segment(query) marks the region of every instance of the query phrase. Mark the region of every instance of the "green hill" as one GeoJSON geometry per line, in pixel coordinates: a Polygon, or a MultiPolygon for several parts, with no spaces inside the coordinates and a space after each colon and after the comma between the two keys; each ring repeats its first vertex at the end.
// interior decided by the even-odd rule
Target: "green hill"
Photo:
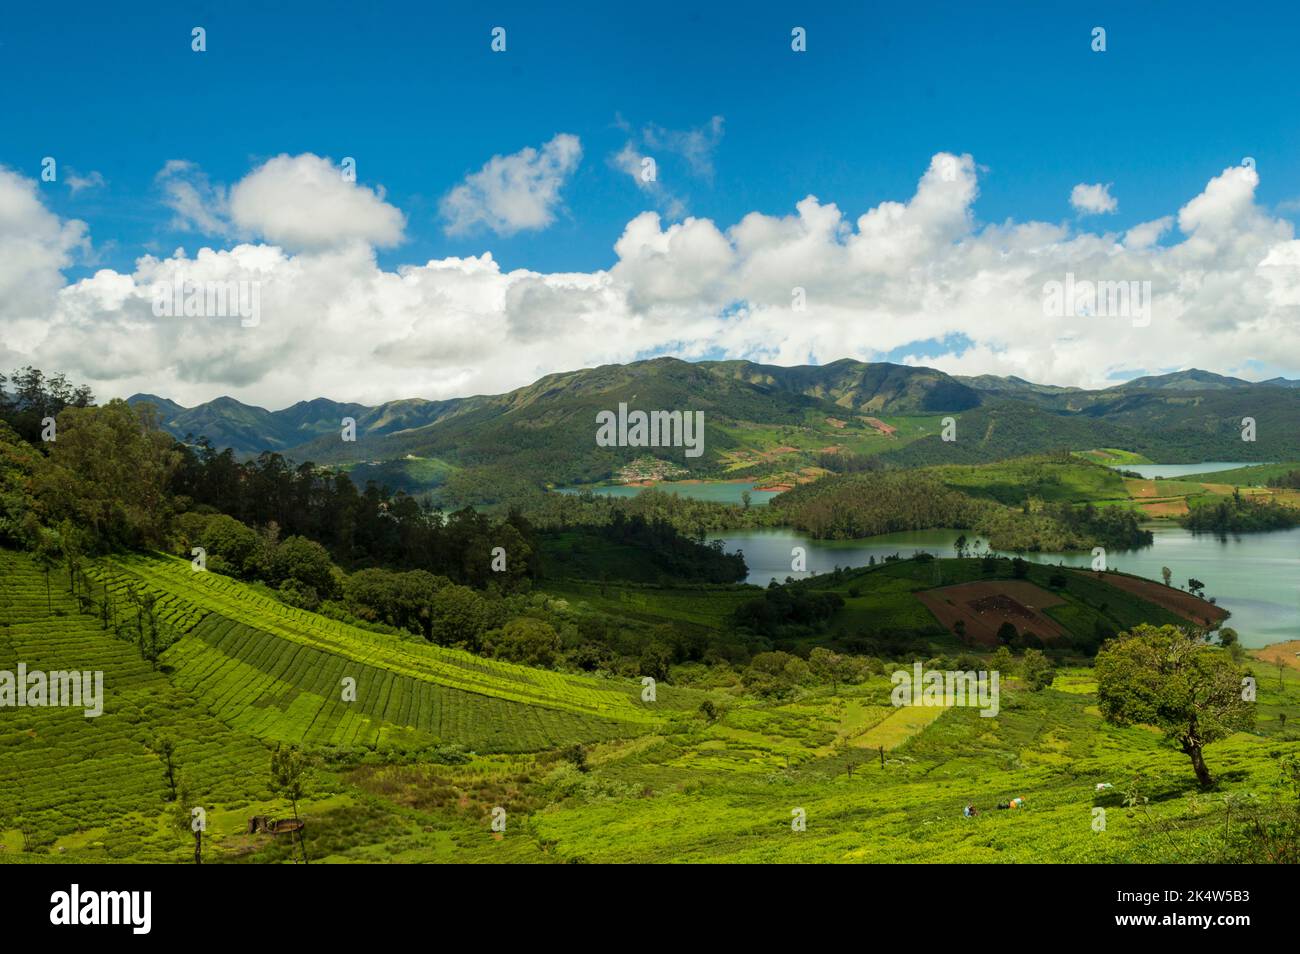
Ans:
{"type": "MultiPolygon", "coordinates": [[[[654,707],[640,702],[637,684],[531,670],[369,633],[274,603],[252,589],[165,557],[119,557],[97,563],[90,592],[152,592],[169,632],[183,633],[155,670],[92,616],[79,613],[54,571],[47,610],[46,577],[28,556],[0,550],[0,667],[97,668],[105,673],[105,714],[89,720],[78,710],[38,708],[5,711],[0,722],[0,860],[185,861],[194,842],[167,821],[175,813],[159,738],[172,739],[177,773],[206,813],[205,862],[289,861],[291,842],[245,833],[249,815],[290,811],[268,788],[268,741],[299,739],[312,761],[308,795],[300,804],[312,861],[994,861],[1017,862],[1231,861],[1251,858],[1240,812],[1228,818],[1221,795],[1237,795],[1244,805],[1270,806],[1279,759],[1300,753],[1300,743],[1281,717],[1300,688],[1300,671],[1257,667],[1261,716],[1258,729],[1209,746],[1207,757],[1221,781],[1216,798],[1199,797],[1185,758],[1145,727],[1115,728],[1100,720],[1090,669],[1059,668],[1052,688],[1031,692],[1016,670],[1003,673],[999,717],[986,720],[973,708],[894,708],[888,669],[835,688],[810,684],[787,696],[761,699],[728,688],[660,689],[654,707]],[[454,738],[511,748],[513,755],[406,746],[454,738]],[[328,700],[345,674],[357,677],[358,702],[344,712],[328,700]],[[503,806],[510,820],[504,834],[494,838],[489,820],[503,806]],[[995,809],[1015,796],[1025,800],[1019,811],[995,809]],[[1105,809],[1105,831],[1095,829],[1096,807],[1105,809]],[[806,830],[791,830],[794,813],[806,820],[806,830]],[[961,816],[966,803],[980,810],[974,820],[961,816]]],[[[844,592],[847,618],[872,619],[888,609],[858,599],[897,600],[933,583],[931,566],[907,561],[811,584],[844,592]]],[[[1112,588],[1081,575],[1068,592],[1094,611],[1101,593],[1116,622],[1155,617],[1137,601],[1119,605],[1112,588]]],[[[944,585],[978,569],[978,561],[937,560],[944,585]]],[[[593,584],[570,590],[575,614],[598,595],[593,584]]],[[[670,612],[646,587],[644,610],[670,612]]]]}
{"type": "Polygon", "coordinates": [[[461,744],[483,751],[529,750],[638,732],[660,718],[635,702],[638,686],[545,672],[418,642],[401,641],[290,607],[224,576],[194,571],[188,562],[170,557],[143,555],[102,560],[89,574],[96,583],[116,594],[129,586],[158,595],[164,616],[182,637],[162,656],[177,682],[230,723],[259,737],[288,742],[415,748],[436,744],[461,744]],[[356,702],[343,700],[343,679],[355,679],[356,702]]]}

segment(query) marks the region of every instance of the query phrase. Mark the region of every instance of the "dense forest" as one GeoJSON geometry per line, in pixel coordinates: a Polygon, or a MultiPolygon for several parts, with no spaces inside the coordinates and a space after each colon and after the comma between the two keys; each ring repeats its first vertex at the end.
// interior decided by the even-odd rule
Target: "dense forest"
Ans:
{"type": "Polygon", "coordinates": [[[1296,459],[1300,454],[1300,439],[1292,423],[1296,413],[1296,395],[1283,388],[1197,392],[1193,401],[1183,392],[1130,394],[1094,401],[1082,412],[1062,412],[1025,400],[996,400],[956,415],[956,440],[945,442],[937,435],[928,436],[886,454],[888,464],[907,467],[995,461],[1031,453],[1095,447],[1121,447],[1167,463],[1225,460],[1263,461],[1296,459]],[[1240,425],[1244,413],[1257,419],[1257,441],[1243,441],[1240,425]]]}
{"type": "Polygon", "coordinates": [[[1283,529],[1300,525],[1300,510],[1283,506],[1274,501],[1262,502],[1249,496],[1243,497],[1238,488],[1231,497],[1193,505],[1180,519],[1181,525],[1195,532],[1234,533],[1283,529]]]}
{"type": "Polygon", "coordinates": [[[618,579],[643,582],[732,583],[743,580],[748,572],[742,554],[724,552],[721,540],[710,543],[683,535],[662,517],[647,518],[620,508],[613,511],[611,522],[564,531],[547,531],[540,534],[546,576],[596,580],[618,579]]]}
{"type": "Polygon", "coordinates": [[[1135,513],[1111,509],[1075,508],[1066,503],[1033,506],[1026,500],[1019,509],[1009,508],[988,498],[976,497],[948,486],[939,476],[924,472],[889,471],[828,477],[794,489],[775,499],[768,509],[797,528],[820,538],[848,539],[879,534],[944,527],[975,531],[986,538],[991,548],[1012,551],[1051,551],[1087,548],[1097,545],[1124,548],[1150,543],[1150,533],[1139,528],[1135,513]]]}
{"type": "Polygon", "coordinates": [[[88,386],[73,386],[62,373],[48,376],[40,370],[28,366],[7,376],[0,372],[0,420],[4,420],[25,440],[33,444],[40,441],[45,419],[54,417],[66,407],[86,408],[94,403],[93,393],[88,386]]]}
{"type": "Polygon", "coordinates": [[[1300,470],[1289,470],[1285,474],[1272,478],[1268,480],[1268,486],[1273,487],[1293,489],[1300,489],[1300,470]]]}

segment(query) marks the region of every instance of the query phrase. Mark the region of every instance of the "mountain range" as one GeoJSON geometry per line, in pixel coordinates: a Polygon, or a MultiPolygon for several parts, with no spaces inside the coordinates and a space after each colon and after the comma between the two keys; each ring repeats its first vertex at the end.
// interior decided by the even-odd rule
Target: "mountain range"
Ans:
{"type": "Polygon", "coordinates": [[[1041,385],[1017,377],[950,375],[931,368],[843,359],[822,365],[785,367],[742,361],[689,362],[664,357],[552,374],[507,393],[432,401],[413,397],[373,406],[316,398],[274,412],[224,396],[189,409],[157,395],[135,394],[129,404],[154,404],[162,427],[181,440],[202,437],[244,459],[271,450],[292,459],[354,468],[354,476],[373,477],[407,489],[437,487],[455,475],[476,485],[457,496],[477,500],[497,496],[485,487],[509,489],[605,480],[648,451],[644,448],[595,446],[595,414],[626,402],[631,409],[704,411],[707,453],[697,462],[682,461],[680,449],[656,448],[650,455],[686,464],[694,477],[765,477],[765,472],[811,462],[816,449],[883,454],[882,460],[901,464],[980,461],[1056,448],[1121,447],[1167,463],[1209,460],[1280,460],[1300,458],[1300,382],[1281,378],[1255,383],[1196,369],[1140,378],[1100,390],[1041,385]],[[961,422],[956,442],[941,440],[939,419],[950,415],[961,422]],[[340,440],[342,419],[355,420],[356,441],[340,440]],[[1256,421],[1256,441],[1242,441],[1242,418],[1256,421]]]}

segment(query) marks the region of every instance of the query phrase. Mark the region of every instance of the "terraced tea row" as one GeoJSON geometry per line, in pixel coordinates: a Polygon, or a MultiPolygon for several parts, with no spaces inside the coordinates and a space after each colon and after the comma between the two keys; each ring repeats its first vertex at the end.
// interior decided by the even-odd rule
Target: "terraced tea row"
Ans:
{"type": "Polygon", "coordinates": [[[198,605],[172,592],[154,587],[147,587],[140,578],[112,562],[101,560],[92,563],[86,569],[86,576],[90,579],[93,598],[102,599],[105,593],[116,606],[118,616],[132,616],[134,603],[133,595],[147,592],[155,597],[153,612],[158,621],[180,634],[188,632],[207,612],[198,605]]]}
{"type": "Polygon", "coordinates": [[[213,613],[164,656],[176,683],[194,694],[228,724],[257,736],[291,742],[417,748],[440,742],[462,744],[478,751],[530,751],[585,741],[609,739],[636,731],[629,723],[472,693],[395,673],[281,638],[213,613]]]}
{"type": "Polygon", "coordinates": [[[160,737],[175,743],[174,764],[205,803],[243,804],[252,799],[269,797],[264,781],[268,754],[264,744],[232,731],[138,657],[133,646],[103,631],[98,621],[77,612],[69,595],[55,584],[51,585],[48,614],[45,576],[24,556],[0,549],[0,577],[4,582],[0,605],[0,670],[14,671],[21,662],[31,671],[79,670],[103,672],[103,713],[88,719],[83,708],[45,707],[4,708],[0,717],[0,845],[15,851],[22,843],[21,830],[36,845],[51,845],[80,831],[82,843],[99,842],[112,857],[169,856],[185,846],[159,823],[169,789],[156,748],[160,737]]]}
{"type": "MultiPolygon", "coordinates": [[[[184,640],[165,655],[181,684],[195,689],[225,719],[266,737],[314,741],[419,744],[413,733],[427,733],[430,738],[511,750],[546,747],[553,742],[606,738],[660,723],[663,715],[639,702],[639,684],[560,674],[482,658],[465,652],[396,639],[290,607],[229,578],[193,570],[187,561],[159,556],[128,556],[102,561],[104,577],[165,595],[178,618],[197,620],[187,630],[209,649],[184,640]],[[357,701],[341,710],[341,679],[357,679],[357,701]]],[[[657,704],[665,710],[690,704],[686,694],[666,690],[657,704]]]]}

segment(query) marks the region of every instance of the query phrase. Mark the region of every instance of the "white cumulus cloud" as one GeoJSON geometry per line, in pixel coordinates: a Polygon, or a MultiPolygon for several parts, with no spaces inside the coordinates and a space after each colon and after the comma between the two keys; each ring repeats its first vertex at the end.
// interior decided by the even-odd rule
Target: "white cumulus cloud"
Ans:
{"type": "Polygon", "coordinates": [[[294,156],[282,154],[261,164],[229,189],[213,183],[197,165],[185,160],[169,160],[155,178],[164,193],[164,203],[175,212],[171,227],[222,238],[261,238],[291,250],[320,250],[356,241],[379,248],[394,246],[402,242],[406,219],[400,210],[385,201],[382,189],[371,189],[344,175],[342,166],[308,152],[294,156]]]}
{"type": "Polygon", "coordinates": [[[274,408],[319,395],[371,403],[402,397],[438,398],[509,390],[552,372],[666,353],[689,359],[715,355],[788,364],[886,356],[953,372],[1011,374],[1046,383],[1095,387],[1158,367],[1197,367],[1254,378],[1300,370],[1300,247],[1291,224],[1256,203],[1257,172],[1236,167],[1223,170],[1176,210],[1123,232],[1030,220],[980,223],[978,167],[970,155],[939,153],[921,173],[911,193],[850,214],[825,197],[808,194],[784,215],[753,211],[728,224],[701,217],[666,222],[656,211],[639,214],[614,239],[609,267],[586,272],[504,271],[490,252],[382,268],[370,243],[352,241],[308,248],[234,241],[162,258],[143,255],[128,272],[106,269],[69,284],[61,274],[86,246],[85,226],[47,211],[34,181],[0,172],[0,360],[64,371],[106,397],[146,390],[189,404],[226,394],[274,408]],[[179,276],[191,281],[259,283],[262,317],[250,328],[231,318],[158,318],[151,313],[152,286],[179,276]],[[1149,322],[1119,316],[1057,317],[1044,305],[1047,286],[1072,281],[1150,283],[1149,322]]]}
{"type": "Polygon", "coordinates": [[[513,154],[493,156],[479,171],[469,175],[442,199],[440,209],[448,235],[462,234],[485,228],[499,235],[507,236],[523,231],[544,229],[553,222],[561,202],[560,190],[576,169],[582,157],[582,148],[578,136],[560,133],[538,149],[527,147],[513,154]]]}
{"type": "Polygon", "coordinates": [[[1118,207],[1118,202],[1110,193],[1110,184],[1084,184],[1080,183],[1074,186],[1071,192],[1070,199],[1072,207],[1082,214],[1099,214],[1114,213],[1118,207]]]}
{"type": "Polygon", "coordinates": [[[344,176],[342,168],[327,159],[308,153],[295,156],[279,155],[259,167],[231,188],[229,202],[231,220],[239,228],[291,249],[320,249],[354,241],[381,248],[401,243],[406,220],[400,210],[384,201],[383,190],[372,190],[344,176]]]}

